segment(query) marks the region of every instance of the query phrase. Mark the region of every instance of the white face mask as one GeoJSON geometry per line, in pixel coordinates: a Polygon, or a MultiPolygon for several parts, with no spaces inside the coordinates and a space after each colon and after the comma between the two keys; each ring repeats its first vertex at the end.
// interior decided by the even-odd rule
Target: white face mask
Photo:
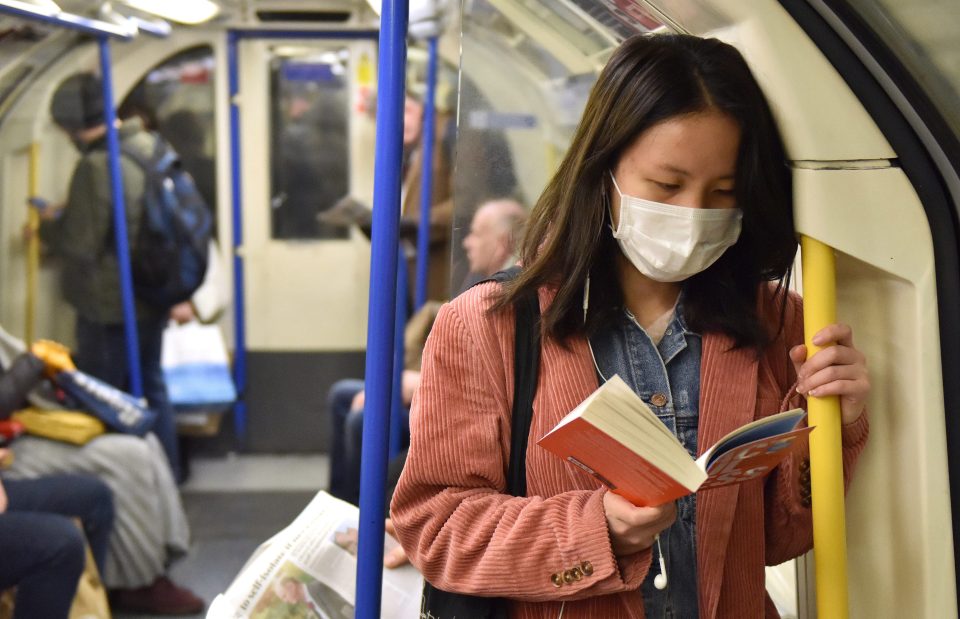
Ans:
{"type": "Polygon", "coordinates": [[[731,246],[736,243],[741,231],[742,210],[735,208],[710,209],[684,207],[661,203],[623,194],[611,172],[614,185],[620,196],[620,213],[618,227],[612,231],[626,257],[645,276],[660,282],[675,282],[684,280],[708,268],[731,246]]]}

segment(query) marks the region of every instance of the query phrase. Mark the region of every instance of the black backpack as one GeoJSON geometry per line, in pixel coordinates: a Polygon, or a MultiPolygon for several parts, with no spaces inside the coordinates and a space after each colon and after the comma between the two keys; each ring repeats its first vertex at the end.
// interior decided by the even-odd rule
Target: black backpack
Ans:
{"type": "Polygon", "coordinates": [[[207,268],[209,243],[212,235],[212,216],[192,178],[183,168],[177,154],[169,144],[157,135],[154,150],[149,159],[125,147],[121,148],[123,154],[138,165],[144,171],[145,177],[141,220],[130,251],[135,295],[148,304],[162,308],[168,308],[190,298],[202,282],[207,268]]]}

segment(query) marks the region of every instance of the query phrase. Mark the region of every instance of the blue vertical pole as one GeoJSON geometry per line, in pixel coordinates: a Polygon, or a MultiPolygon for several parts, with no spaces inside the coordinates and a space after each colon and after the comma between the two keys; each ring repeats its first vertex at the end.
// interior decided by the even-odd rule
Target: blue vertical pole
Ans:
{"type": "Polygon", "coordinates": [[[107,36],[98,37],[102,83],[111,196],[113,204],[114,223],[116,250],[119,272],[130,391],[137,398],[143,397],[143,391],[139,352],[139,347],[127,226],[127,218],[120,160],[120,146],[113,92],[110,44],[107,36]]]}
{"type": "Polygon", "coordinates": [[[400,205],[404,83],[405,77],[408,0],[383,0],[379,46],[379,61],[371,274],[368,317],[368,341],[365,373],[367,390],[362,442],[360,520],[355,618],[360,619],[376,619],[380,617],[385,507],[384,489],[386,476],[389,421],[392,388],[399,216],[400,205]]]}
{"type": "Polygon", "coordinates": [[[402,397],[402,374],[404,370],[405,347],[404,336],[407,319],[407,306],[409,295],[407,260],[402,246],[398,251],[398,260],[396,298],[394,342],[393,394],[390,421],[389,449],[388,454],[390,460],[397,456],[400,450],[403,432],[402,415],[403,404],[402,397]]]}
{"type": "Polygon", "coordinates": [[[247,372],[246,367],[244,273],[244,266],[241,250],[243,242],[241,161],[238,52],[238,38],[236,32],[229,31],[227,37],[228,84],[230,103],[230,152],[233,237],[234,313],[235,344],[234,365],[234,381],[236,386],[238,397],[233,409],[235,430],[238,441],[242,444],[245,439],[247,421],[245,397],[247,372]]]}
{"type": "Polygon", "coordinates": [[[437,77],[437,61],[438,41],[437,36],[428,38],[428,56],[426,93],[421,141],[422,168],[420,185],[421,189],[420,218],[418,232],[417,265],[417,273],[415,303],[415,310],[419,310],[426,301],[427,289],[430,225],[430,212],[432,203],[433,175],[433,157],[435,126],[435,92],[437,77]]]}

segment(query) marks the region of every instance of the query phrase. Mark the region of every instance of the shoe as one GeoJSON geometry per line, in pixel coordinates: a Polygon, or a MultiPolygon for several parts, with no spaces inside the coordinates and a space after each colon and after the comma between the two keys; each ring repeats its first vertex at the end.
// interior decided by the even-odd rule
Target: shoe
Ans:
{"type": "Polygon", "coordinates": [[[114,611],[160,615],[194,615],[202,612],[205,607],[205,602],[188,589],[177,585],[165,576],[161,576],[148,586],[131,589],[115,589],[110,592],[110,599],[111,607],[114,611]]]}

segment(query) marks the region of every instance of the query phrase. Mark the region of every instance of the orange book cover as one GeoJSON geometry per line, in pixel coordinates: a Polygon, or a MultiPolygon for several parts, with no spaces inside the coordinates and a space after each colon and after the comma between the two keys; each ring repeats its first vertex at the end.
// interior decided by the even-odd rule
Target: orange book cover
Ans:
{"type": "Polygon", "coordinates": [[[552,432],[541,439],[538,444],[561,457],[596,478],[602,483],[634,504],[647,506],[660,505],[695,491],[678,482],[635,452],[584,419],[580,418],[570,422],[562,432],[552,432]]]}
{"type": "Polygon", "coordinates": [[[728,434],[707,450],[695,462],[675,437],[640,398],[617,376],[613,376],[539,441],[539,445],[593,476],[613,491],[637,505],[658,505],[697,491],[741,482],[766,475],[789,455],[804,451],[811,428],[800,425],[806,412],[796,409],[756,420],[728,434]]]}

